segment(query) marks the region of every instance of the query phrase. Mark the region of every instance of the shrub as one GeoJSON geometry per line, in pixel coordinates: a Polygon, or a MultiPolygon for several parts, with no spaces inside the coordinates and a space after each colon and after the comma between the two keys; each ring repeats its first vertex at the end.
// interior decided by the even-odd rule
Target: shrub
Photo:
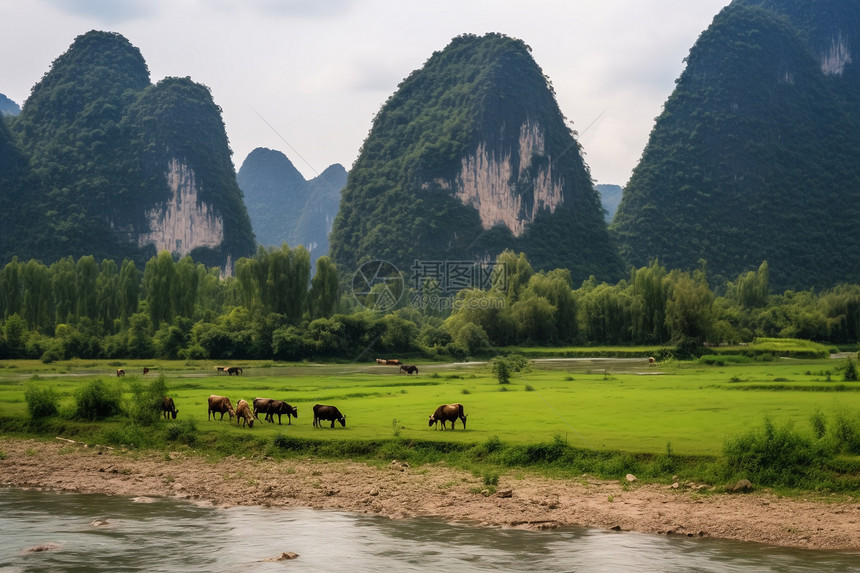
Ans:
{"type": "Polygon", "coordinates": [[[197,429],[195,420],[190,418],[186,418],[181,420],[173,421],[167,426],[166,435],[166,439],[172,442],[180,442],[193,447],[197,441],[197,429]]]}
{"type": "Polygon", "coordinates": [[[777,427],[768,419],[764,419],[764,427],[727,439],[724,445],[727,467],[734,473],[743,475],[752,481],[764,485],[793,487],[807,485],[815,480],[815,476],[834,455],[821,442],[815,442],[797,432],[789,425],[777,427]]]}
{"type": "Polygon", "coordinates": [[[505,356],[496,356],[490,362],[490,369],[497,379],[499,384],[508,384],[513,373],[529,372],[531,368],[531,363],[524,356],[516,354],[505,356]]]}
{"type": "Polygon", "coordinates": [[[844,413],[838,413],[833,424],[833,432],[836,442],[838,451],[854,454],[860,454],[860,420],[855,416],[853,419],[844,413]]]}
{"type": "Polygon", "coordinates": [[[108,385],[99,378],[89,383],[76,394],[76,403],[73,416],[77,419],[93,421],[121,413],[121,390],[118,384],[112,387],[108,385]]]}
{"type": "Polygon", "coordinates": [[[135,380],[131,382],[130,390],[132,397],[126,405],[126,413],[134,422],[146,426],[152,425],[160,420],[162,413],[161,409],[163,398],[168,394],[164,375],[159,373],[159,376],[147,385],[135,380]]]}
{"type": "Polygon", "coordinates": [[[56,415],[59,410],[59,394],[52,388],[39,388],[34,385],[29,385],[25,391],[25,399],[27,403],[28,411],[32,419],[41,419],[56,415]]]}
{"type": "Polygon", "coordinates": [[[822,439],[826,434],[826,422],[824,416],[820,411],[816,411],[810,418],[810,422],[812,426],[814,434],[817,439],[822,439]]]}

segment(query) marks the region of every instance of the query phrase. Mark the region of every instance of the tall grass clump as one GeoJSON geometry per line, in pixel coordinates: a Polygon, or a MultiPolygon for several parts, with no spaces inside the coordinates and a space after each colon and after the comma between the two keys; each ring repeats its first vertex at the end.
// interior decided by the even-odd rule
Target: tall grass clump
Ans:
{"type": "Polygon", "coordinates": [[[798,432],[789,423],[778,427],[766,417],[762,427],[728,438],[724,444],[724,453],[728,470],[733,477],[744,477],[758,484],[769,486],[804,487],[814,487],[821,482],[822,472],[833,457],[832,448],[827,447],[826,441],[815,440],[798,432]]]}
{"type": "Polygon", "coordinates": [[[52,387],[40,388],[34,385],[29,385],[25,391],[25,399],[27,403],[27,408],[32,420],[40,420],[57,415],[59,408],[59,395],[52,387]]]}
{"type": "Polygon", "coordinates": [[[121,389],[119,385],[109,385],[100,379],[96,379],[89,383],[78,391],[75,396],[76,400],[73,416],[79,420],[94,421],[121,413],[121,389]]]}
{"type": "Polygon", "coordinates": [[[162,412],[161,408],[163,399],[167,394],[166,380],[163,374],[159,374],[159,376],[148,384],[135,380],[131,382],[130,387],[131,398],[125,405],[126,414],[134,422],[146,426],[151,426],[160,420],[162,412]]]}

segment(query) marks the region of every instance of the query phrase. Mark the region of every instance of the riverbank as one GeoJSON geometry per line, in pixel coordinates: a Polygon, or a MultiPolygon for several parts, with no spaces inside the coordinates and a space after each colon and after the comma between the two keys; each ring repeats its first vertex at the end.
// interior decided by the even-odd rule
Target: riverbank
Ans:
{"type": "Polygon", "coordinates": [[[142,497],[171,497],[221,506],[253,505],[278,508],[304,507],[374,514],[395,519],[426,515],[468,525],[541,529],[574,526],[658,534],[724,538],[797,548],[860,551],[860,502],[847,500],[814,501],[781,497],[765,492],[738,494],[708,494],[705,487],[681,483],[678,487],[599,480],[585,477],[577,480],[555,480],[514,471],[500,477],[496,494],[482,495],[483,479],[470,473],[440,465],[416,467],[394,460],[382,468],[349,461],[212,458],[186,453],[124,452],[60,440],[53,442],[4,438],[0,440],[0,487],[18,487],[142,497]]]}

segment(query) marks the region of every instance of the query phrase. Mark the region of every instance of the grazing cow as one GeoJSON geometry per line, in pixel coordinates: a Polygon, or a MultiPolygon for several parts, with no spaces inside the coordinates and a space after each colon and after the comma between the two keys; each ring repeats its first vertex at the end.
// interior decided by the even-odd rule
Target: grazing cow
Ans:
{"type": "Polygon", "coordinates": [[[125,376],[125,371],[122,369],[117,369],[116,373],[117,377],[121,377],[125,376]]]}
{"type": "Polygon", "coordinates": [[[161,407],[165,419],[168,419],[171,414],[173,419],[176,419],[178,411],[175,407],[174,400],[170,397],[164,396],[161,407]]]}
{"type": "Polygon", "coordinates": [[[239,367],[232,366],[226,368],[228,375],[240,375],[243,371],[241,367],[239,367]]]}
{"type": "Polygon", "coordinates": [[[278,415],[279,419],[279,425],[281,425],[281,415],[288,415],[288,423],[291,424],[291,417],[297,417],[297,407],[291,406],[287,403],[281,400],[272,400],[268,405],[268,412],[265,417],[270,420],[268,421],[274,422],[274,415],[278,415]]]}
{"type": "Polygon", "coordinates": [[[387,365],[401,365],[401,362],[397,359],[387,359],[386,362],[387,365]]]}
{"type": "Polygon", "coordinates": [[[322,427],[321,422],[324,421],[331,421],[331,428],[333,428],[336,421],[340,422],[342,426],[345,426],[345,416],[341,414],[337,408],[333,406],[316,404],[313,408],[314,415],[313,426],[316,427],[322,427]]]}
{"type": "Polygon", "coordinates": [[[376,358],[376,361],[377,365],[386,365],[387,363],[388,362],[384,359],[382,359],[376,358]]]}
{"type": "Polygon", "coordinates": [[[429,417],[429,426],[433,426],[438,422],[442,422],[442,430],[446,429],[445,423],[450,420],[452,424],[452,429],[455,429],[455,424],[457,419],[461,420],[463,424],[463,428],[465,431],[467,415],[464,414],[462,404],[452,404],[442,405],[437,408],[434,414],[429,417]]]}
{"type": "Polygon", "coordinates": [[[237,422],[237,426],[241,418],[243,428],[247,422],[247,427],[252,428],[255,417],[247,401],[243,399],[239,399],[236,410],[237,422]]]}
{"type": "Polygon", "coordinates": [[[226,373],[227,369],[227,367],[225,366],[215,366],[216,372],[221,373],[226,373]]]}
{"type": "Polygon", "coordinates": [[[146,367],[144,367],[143,370],[143,375],[146,375],[150,370],[150,368],[146,367]]]}
{"type": "Polygon", "coordinates": [[[656,362],[654,357],[649,357],[648,359],[649,365],[654,365],[656,362]]]}
{"type": "Polygon", "coordinates": [[[215,414],[220,413],[221,415],[220,420],[223,420],[224,413],[229,413],[229,419],[231,420],[236,413],[229,399],[225,396],[211,395],[208,399],[208,420],[209,416],[214,417],[215,414]]]}
{"type": "Polygon", "coordinates": [[[410,375],[413,374],[418,374],[418,370],[417,366],[413,365],[407,365],[405,364],[400,366],[400,373],[405,373],[410,375]]]}
{"type": "Polygon", "coordinates": [[[255,417],[259,419],[259,414],[262,413],[264,414],[264,420],[269,420],[269,406],[274,399],[255,397],[252,402],[252,406],[255,417]]]}

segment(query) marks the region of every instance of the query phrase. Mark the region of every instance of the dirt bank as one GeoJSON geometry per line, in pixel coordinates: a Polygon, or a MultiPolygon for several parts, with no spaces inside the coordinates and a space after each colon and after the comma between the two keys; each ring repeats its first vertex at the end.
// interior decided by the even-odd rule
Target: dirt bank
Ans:
{"type": "Polygon", "coordinates": [[[481,494],[483,479],[445,466],[415,467],[396,461],[379,468],[352,462],[317,461],[312,459],[283,461],[228,458],[216,461],[190,454],[126,453],[65,442],[0,439],[0,451],[6,455],[0,462],[0,486],[136,496],[165,496],[210,502],[222,506],[247,505],[335,509],[398,518],[429,516],[466,523],[497,527],[548,528],[571,525],[672,535],[717,537],[799,548],[860,551],[860,502],[789,499],[762,492],[747,494],[709,494],[693,485],[682,484],[676,489],[665,485],[623,484],[586,478],[574,480],[554,480],[513,472],[500,478],[496,495],[481,494]]]}

